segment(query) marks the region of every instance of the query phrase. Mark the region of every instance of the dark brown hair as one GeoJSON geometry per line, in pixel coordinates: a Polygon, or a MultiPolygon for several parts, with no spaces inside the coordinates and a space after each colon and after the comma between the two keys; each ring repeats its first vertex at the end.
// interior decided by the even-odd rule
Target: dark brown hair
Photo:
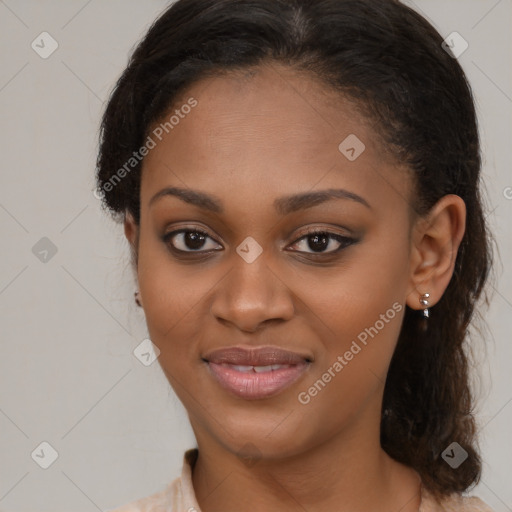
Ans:
{"type": "Polygon", "coordinates": [[[480,149],[475,110],[470,86],[458,61],[443,48],[441,34],[418,13],[395,0],[177,0],[154,23],[136,49],[112,93],[103,116],[97,170],[97,184],[104,208],[120,221],[128,211],[139,223],[141,163],[137,163],[119,179],[115,175],[143,144],[152,125],[166,114],[180,93],[201,77],[275,61],[306,72],[355,102],[373,122],[398,160],[407,163],[414,177],[416,192],[413,207],[422,216],[445,194],[457,194],[465,201],[467,212],[466,231],[458,253],[453,276],[440,302],[432,309],[427,332],[420,330],[418,312],[408,308],[387,377],[382,408],[381,445],[391,457],[417,470],[425,485],[436,497],[465,490],[480,479],[481,463],[478,452],[466,347],[468,328],[492,266],[491,236],[486,225],[480,191],[480,149]],[[468,458],[455,470],[442,459],[441,454],[454,440],[468,452],[468,458]]]}

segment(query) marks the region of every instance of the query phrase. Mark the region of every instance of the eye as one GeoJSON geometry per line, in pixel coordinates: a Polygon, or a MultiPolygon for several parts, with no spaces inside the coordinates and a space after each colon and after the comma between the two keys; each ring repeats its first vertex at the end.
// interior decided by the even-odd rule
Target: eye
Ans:
{"type": "Polygon", "coordinates": [[[291,247],[296,246],[302,247],[303,249],[299,249],[299,252],[305,252],[311,254],[332,254],[338,252],[344,248],[356,242],[353,238],[347,237],[334,232],[315,230],[307,233],[295,242],[291,247]],[[311,248],[311,253],[304,249],[306,248],[311,248]]]}
{"type": "MultiPolygon", "coordinates": [[[[163,241],[168,245],[173,252],[178,253],[200,254],[215,251],[222,250],[222,246],[205,232],[199,229],[185,228],[167,233],[162,237],[163,241]]],[[[358,242],[355,239],[336,233],[323,230],[313,230],[306,233],[289,247],[299,247],[298,252],[322,255],[333,254],[338,252],[352,244],[358,242]]]]}
{"type": "Polygon", "coordinates": [[[179,252],[191,253],[196,252],[200,253],[214,250],[218,250],[219,244],[215,243],[208,246],[207,239],[213,240],[206,232],[195,229],[182,229],[165,234],[163,239],[166,244],[170,245],[172,250],[179,252]]]}

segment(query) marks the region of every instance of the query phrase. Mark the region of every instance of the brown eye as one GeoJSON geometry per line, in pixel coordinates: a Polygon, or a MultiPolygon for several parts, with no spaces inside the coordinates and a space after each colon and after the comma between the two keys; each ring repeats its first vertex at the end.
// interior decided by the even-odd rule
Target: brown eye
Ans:
{"type": "Polygon", "coordinates": [[[292,245],[302,247],[298,252],[305,252],[311,254],[330,254],[335,253],[344,248],[356,242],[355,240],[336,233],[324,231],[312,231],[303,236],[292,245]],[[309,251],[305,249],[311,249],[309,251]]]}
{"type": "Polygon", "coordinates": [[[219,245],[216,242],[208,244],[208,240],[213,240],[207,233],[197,230],[183,229],[168,233],[163,238],[166,244],[171,245],[172,249],[181,252],[205,252],[213,250],[218,250],[219,245]]]}

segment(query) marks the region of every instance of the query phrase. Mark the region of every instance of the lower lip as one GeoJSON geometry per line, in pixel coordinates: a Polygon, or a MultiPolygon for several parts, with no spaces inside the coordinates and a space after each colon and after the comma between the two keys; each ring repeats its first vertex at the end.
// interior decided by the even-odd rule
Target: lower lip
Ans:
{"type": "Polygon", "coordinates": [[[276,395],[296,381],[308,368],[310,364],[306,362],[280,369],[257,373],[252,370],[249,372],[242,372],[234,369],[229,365],[208,362],[207,364],[212,374],[217,380],[221,386],[239,397],[246,399],[261,399],[276,395]]]}

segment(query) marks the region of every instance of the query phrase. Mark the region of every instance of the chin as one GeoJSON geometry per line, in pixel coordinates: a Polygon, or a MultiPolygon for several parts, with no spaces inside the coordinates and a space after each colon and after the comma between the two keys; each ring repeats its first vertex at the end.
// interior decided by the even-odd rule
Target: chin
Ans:
{"type": "Polygon", "coordinates": [[[208,430],[226,450],[240,457],[252,458],[279,459],[297,455],[315,445],[318,440],[317,430],[313,425],[309,429],[298,414],[289,407],[278,414],[270,412],[249,414],[244,411],[239,411],[239,414],[228,412],[223,416],[222,426],[216,423],[209,426],[208,430]]]}

